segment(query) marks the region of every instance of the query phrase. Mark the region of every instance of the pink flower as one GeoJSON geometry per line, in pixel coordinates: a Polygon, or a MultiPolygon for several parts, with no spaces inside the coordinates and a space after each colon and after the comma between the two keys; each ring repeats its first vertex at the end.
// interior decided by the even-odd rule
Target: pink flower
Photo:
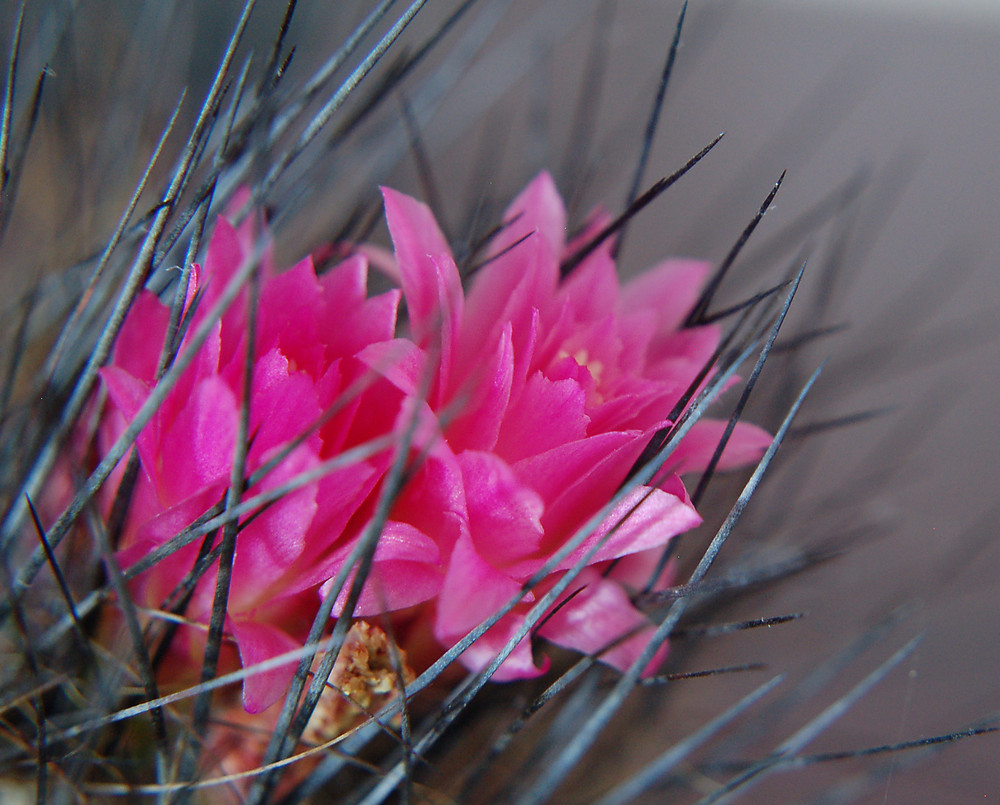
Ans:
{"type": "MultiPolygon", "coordinates": [[[[395,336],[400,290],[367,299],[367,262],[355,255],[318,277],[309,258],[278,274],[265,252],[252,357],[247,475],[254,473],[305,433],[305,438],[243,494],[244,500],[287,482],[356,447],[414,430],[405,484],[395,497],[353,616],[361,618],[402,611],[397,633],[416,643],[427,622],[439,653],[518,595],[523,600],[461,657],[467,668],[482,669],[524,623],[528,609],[590,550],[597,549],[536,631],[539,636],[624,669],[643,651],[653,627],[628,594],[647,582],[662,545],[701,522],[677,474],[633,492],[535,588],[522,595],[522,586],[612,498],[643,449],[718,343],[717,328],[679,329],[707,274],[706,263],[669,260],[620,289],[609,243],[596,250],[563,282],[559,263],[578,246],[565,243],[565,213],[550,177],[543,173],[515,201],[483,267],[465,294],[451,251],[426,205],[385,189],[386,213],[395,248],[394,270],[405,297],[410,335],[395,336]],[[334,414],[316,428],[322,412],[334,414]]],[[[251,665],[297,648],[373,514],[395,453],[391,445],[335,469],[240,520],[225,629],[230,666],[251,665]]],[[[120,561],[127,569],[225,499],[237,446],[247,337],[249,292],[244,288],[136,442],[140,470],[120,547],[120,561]]],[[[149,396],[168,326],[168,308],[151,293],[144,293],[125,322],[111,364],[101,372],[108,400],[99,432],[98,451],[106,451],[149,396]]],[[[197,329],[235,272],[254,251],[254,226],[220,220],[187,295],[187,333],[197,329]]],[[[175,683],[196,679],[215,588],[214,566],[196,585],[163,675],[175,683]]],[[[198,543],[175,552],[132,582],[137,603],[152,611],[163,607],[196,562],[198,543]]],[[[284,694],[295,663],[246,679],[243,705],[251,714],[264,710],[284,694]]],[[[721,423],[699,422],[673,456],[676,473],[702,468],[714,449],[721,423]]],[[[723,469],[755,459],[770,438],[758,428],[739,426],[722,460],[723,469]]],[[[530,677],[543,673],[526,638],[498,669],[497,680],[530,677]]],[[[586,240],[604,223],[598,214],[580,238],[586,240]]],[[[346,587],[337,601],[337,614],[346,604],[346,587]]],[[[109,507],[117,482],[103,494],[109,507]]]]}
{"type": "MultiPolygon", "coordinates": [[[[404,394],[370,368],[363,356],[372,345],[393,339],[399,291],[367,299],[365,259],[353,256],[318,278],[309,258],[278,275],[265,254],[254,352],[247,475],[258,469],[304,431],[310,435],[243,495],[245,499],[284,483],[348,449],[405,428],[404,394]],[[321,413],[337,403],[338,412],[318,430],[308,431],[321,413]]],[[[341,564],[368,517],[380,481],[393,457],[388,447],[367,460],[356,461],[290,493],[243,520],[236,545],[226,630],[244,666],[299,648],[318,608],[317,587],[341,564]]],[[[241,406],[249,292],[243,290],[137,441],[140,470],[121,544],[120,560],[126,568],[164,543],[225,497],[233,464],[241,406]]],[[[415,523],[394,518],[385,527],[372,576],[380,581],[378,603],[362,600],[365,613],[409,606],[435,595],[441,584],[439,548],[420,526],[448,518],[447,505],[426,480],[436,469],[435,458],[411,485],[438,509],[415,523]]],[[[109,400],[99,434],[99,451],[112,444],[149,395],[168,326],[168,307],[147,291],[138,300],[122,329],[111,364],[101,372],[109,400]]],[[[248,222],[238,230],[221,218],[212,236],[204,266],[195,273],[188,295],[189,334],[200,324],[232,276],[253,251],[255,232],[248,222]],[[200,296],[196,310],[189,304],[200,296]]],[[[196,678],[215,587],[216,565],[199,582],[183,616],[196,625],[176,636],[166,676],[176,682],[196,678]]],[[[137,579],[132,592],[141,606],[159,609],[193,566],[199,548],[197,542],[169,556],[137,579]]],[[[251,713],[265,709],[285,692],[295,663],[246,679],[243,704],[251,713]]],[[[108,506],[117,483],[108,484],[104,502],[108,506]]],[[[374,367],[391,376],[391,364],[374,367]]]]}
{"type": "MultiPolygon", "coordinates": [[[[576,243],[565,243],[566,214],[551,177],[543,172],[521,194],[506,213],[504,229],[492,245],[486,262],[464,294],[456,262],[428,207],[388,188],[382,191],[413,340],[432,361],[429,403],[443,420],[443,436],[460,469],[467,517],[455,540],[437,538],[446,569],[442,588],[435,600],[433,634],[444,646],[451,645],[497,610],[614,495],[647,443],[716,347],[720,334],[715,326],[679,329],[710,269],[705,262],[669,259],[620,289],[609,241],[588,256],[565,281],[560,281],[560,263],[606,223],[606,215],[597,214],[576,243]]],[[[629,600],[625,585],[639,581],[638,568],[652,569],[651,552],[700,521],[677,475],[670,475],[656,488],[639,488],[536,589],[462,656],[462,663],[475,671],[487,665],[523,622],[531,603],[603,537],[610,535],[537,633],[551,642],[584,652],[599,652],[603,662],[625,669],[644,648],[653,627],[629,600]]],[[[723,423],[700,422],[672,457],[677,473],[704,468],[713,451],[723,423]]],[[[722,458],[723,469],[758,459],[770,436],[754,426],[739,425],[722,458]]],[[[534,663],[529,640],[524,640],[498,670],[495,679],[529,678],[545,671],[534,663]]],[[[416,372],[391,378],[405,395],[417,393],[416,372]]],[[[389,344],[379,344],[366,351],[369,363],[388,354],[389,344]]]]}

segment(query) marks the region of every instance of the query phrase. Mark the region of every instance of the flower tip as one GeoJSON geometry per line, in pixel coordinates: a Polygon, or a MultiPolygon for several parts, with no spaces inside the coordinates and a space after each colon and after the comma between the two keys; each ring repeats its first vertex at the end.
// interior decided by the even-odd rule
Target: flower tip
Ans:
{"type": "Polygon", "coordinates": [[[390,206],[397,207],[405,207],[411,205],[422,206],[426,206],[416,199],[404,193],[386,185],[380,185],[379,188],[387,214],[389,210],[390,206]]]}
{"type": "Polygon", "coordinates": [[[548,170],[541,170],[525,188],[518,197],[512,206],[518,209],[533,208],[539,211],[546,211],[551,216],[565,219],[565,208],[554,178],[548,170]]]}
{"type": "Polygon", "coordinates": [[[542,169],[528,185],[529,188],[537,186],[539,189],[543,189],[548,192],[558,195],[556,183],[550,171],[546,169],[542,169]]]}
{"type": "Polygon", "coordinates": [[[544,169],[526,186],[507,209],[503,219],[509,224],[506,234],[506,240],[512,242],[526,234],[533,232],[539,234],[546,244],[552,259],[556,259],[564,252],[567,223],[567,216],[564,204],[551,174],[544,169]]]}
{"type": "Polygon", "coordinates": [[[225,205],[223,213],[223,217],[230,219],[236,216],[245,208],[249,207],[252,199],[252,194],[249,186],[245,184],[241,184],[235,189],[225,205]]]}

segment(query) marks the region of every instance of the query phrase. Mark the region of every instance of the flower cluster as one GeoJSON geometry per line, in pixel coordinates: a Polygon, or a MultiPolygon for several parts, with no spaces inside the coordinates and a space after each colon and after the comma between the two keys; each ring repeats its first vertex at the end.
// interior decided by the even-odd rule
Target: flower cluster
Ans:
{"type": "MultiPolygon", "coordinates": [[[[250,400],[242,400],[250,292],[238,296],[136,444],[140,467],[119,555],[126,568],[166,542],[225,496],[233,466],[241,407],[249,406],[248,475],[287,452],[244,496],[272,489],[353,448],[412,431],[410,467],[377,542],[373,565],[353,615],[360,618],[406,610],[400,620],[446,649],[518,594],[528,580],[610,500],[653,435],[714,350],[720,335],[715,326],[681,327],[709,271],[705,262],[670,259],[620,288],[609,242],[603,243],[562,280],[559,265],[607,222],[597,213],[579,239],[567,244],[565,211],[551,178],[543,172],[517,197],[466,292],[452,252],[426,205],[387,188],[383,198],[395,256],[386,262],[400,289],[368,298],[366,259],[359,253],[318,277],[310,258],[279,274],[265,254],[254,337],[250,400]],[[397,327],[397,313],[404,300],[407,324],[397,327]]],[[[249,666],[300,646],[322,598],[370,521],[395,453],[390,443],[366,459],[352,461],[245,518],[238,533],[226,627],[234,662],[249,666]]],[[[505,617],[460,657],[474,671],[486,666],[521,625],[532,604],[590,549],[601,545],[536,631],[537,636],[622,668],[633,662],[647,643],[652,624],[630,601],[630,589],[646,584],[664,544],[701,522],[676,473],[650,488],[638,488],[505,617]]],[[[108,400],[99,435],[99,450],[111,445],[149,395],[168,326],[168,308],[148,292],[141,297],[124,325],[111,364],[101,372],[108,400]]],[[[254,226],[220,219],[189,293],[190,334],[253,249],[254,226]]],[[[145,608],[160,608],[192,567],[199,547],[192,545],[171,555],[134,581],[133,594],[145,608]]],[[[172,649],[176,669],[190,668],[211,610],[215,573],[211,569],[194,589],[172,649]]],[[[677,474],[704,468],[718,440],[721,423],[699,421],[671,458],[677,474]]],[[[292,671],[292,665],[247,678],[242,696],[246,710],[259,713],[282,696],[292,671]]],[[[770,437],[757,427],[739,425],[721,459],[723,469],[757,459],[770,437]]],[[[526,678],[545,672],[526,638],[500,667],[495,679],[526,678]]]]}

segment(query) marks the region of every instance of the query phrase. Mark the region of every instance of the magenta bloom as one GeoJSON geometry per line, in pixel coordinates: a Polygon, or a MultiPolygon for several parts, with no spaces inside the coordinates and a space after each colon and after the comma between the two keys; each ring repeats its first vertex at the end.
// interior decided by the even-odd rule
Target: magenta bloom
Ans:
{"type": "MultiPolygon", "coordinates": [[[[244,499],[276,487],[355,447],[413,430],[410,470],[378,540],[374,562],[353,615],[360,618],[407,610],[399,625],[428,623],[441,652],[502,606],[612,498],[641,452],[719,342],[716,327],[679,329],[709,270],[701,261],[668,260],[620,289],[609,243],[586,258],[566,281],[560,281],[559,263],[577,247],[565,242],[565,211],[549,175],[541,174],[517,199],[505,217],[508,223],[465,294],[451,251],[426,205],[385,189],[385,210],[395,249],[394,270],[407,305],[409,336],[395,334],[400,290],[367,298],[367,261],[355,255],[318,278],[310,258],[279,274],[265,254],[253,353],[247,474],[262,467],[302,434],[307,437],[244,494],[244,499]],[[336,412],[317,428],[322,412],[336,412]]],[[[374,512],[395,449],[388,445],[334,470],[243,519],[236,545],[226,631],[230,665],[250,665],[299,647],[320,604],[374,512]]],[[[136,442],[140,470],[121,544],[120,562],[128,568],[225,498],[236,452],[246,350],[249,294],[245,289],[213,329],[191,365],[136,442]]],[[[677,473],[652,488],[638,489],[460,659],[470,670],[485,667],[522,624],[531,605],[591,548],[601,545],[542,624],[537,635],[624,669],[645,647],[653,626],[628,596],[645,583],[663,545],[700,522],[677,473]]],[[[168,308],[152,294],[142,294],[121,331],[112,362],[101,372],[108,401],[99,432],[99,451],[106,450],[149,396],[167,330],[168,308]]],[[[253,248],[254,228],[220,219],[188,294],[188,332],[194,332],[253,248]]],[[[179,683],[197,677],[215,587],[213,567],[196,586],[164,675],[179,683]]],[[[146,609],[160,609],[193,567],[200,546],[192,543],[135,579],[132,595],[146,609]]],[[[722,423],[698,423],[672,458],[675,473],[700,469],[712,454],[722,423]]],[[[284,695],[294,665],[248,677],[242,694],[246,710],[259,713],[284,695]]],[[[722,459],[723,469],[756,459],[770,438],[756,427],[739,426],[722,459]]],[[[500,680],[540,675],[527,638],[499,668],[500,680]]],[[[604,223],[597,215],[581,238],[586,239],[604,223]]]]}
{"type": "MultiPolygon", "coordinates": [[[[399,291],[367,299],[365,259],[356,255],[317,278],[310,258],[277,275],[265,256],[254,353],[247,470],[250,474],[311,426],[335,402],[340,410],[243,495],[247,498],[288,481],[347,449],[405,428],[404,396],[358,357],[373,344],[393,339],[399,291]]],[[[340,565],[367,519],[372,499],[393,455],[389,448],[367,460],[357,461],[287,495],[246,520],[238,534],[226,629],[244,666],[299,648],[318,607],[317,587],[340,565]]],[[[220,321],[190,367],[137,440],[140,469],[119,557],[125,568],[168,540],[225,497],[233,464],[242,396],[248,293],[244,290],[220,321]]],[[[101,451],[113,442],[150,393],[168,322],[168,308],[148,291],[139,298],[121,332],[111,364],[101,372],[109,400],[98,437],[101,451]]],[[[407,607],[434,595],[441,586],[437,543],[410,522],[389,521],[376,556],[375,577],[381,579],[379,606],[363,601],[369,610],[407,607]]],[[[188,332],[194,331],[252,249],[254,233],[250,223],[237,230],[221,218],[212,236],[204,266],[195,275],[187,299],[202,294],[188,332]]],[[[184,616],[198,626],[182,630],[174,642],[168,678],[184,682],[197,674],[215,587],[214,566],[198,585],[184,616]]],[[[199,546],[194,544],[173,554],[137,579],[132,592],[140,605],[157,610],[191,569],[199,546]]],[[[265,709],[286,691],[294,664],[249,678],[244,685],[244,705],[251,713],[265,709]]],[[[414,490],[433,502],[441,496],[427,488],[422,474],[413,480],[414,490]]],[[[432,473],[437,461],[432,458],[425,473],[432,473]]]]}
{"type": "MultiPolygon", "coordinates": [[[[429,403],[442,418],[444,437],[460,468],[467,517],[455,540],[436,537],[445,566],[443,587],[435,600],[433,633],[444,646],[454,643],[501,606],[612,497],[649,440],[716,347],[720,334],[716,326],[678,329],[697,296],[710,268],[705,262],[669,259],[620,289],[609,242],[591,254],[561,283],[559,265],[578,245],[565,243],[566,214],[551,177],[543,172],[518,197],[504,216],[507,226],[492,245],[487,262],[464,293],[455,261],[428,207],[393,190],[384,190],[385,207],[414,345],[413,371],[391,378],[406,395],[415,394],[421,370],[433,374],[429,403]]],[[[637,489],[551,576],[461,657],[469,669],[484,668],[517,629],[538,594],[617,526],[570,589],[573,594],[536,632],[549,641],[584,652],[601,652],[603,662],[626,668],[643,649],[653,627],[628,599],[626,584],[647,582],[640,569],[652,567],[650,551],[701,522],[678,476],[670,475],[656,489],[637,489]]],[[[673,456],[676,473],[702,469],[713,451],[723,424],[702,421],[673,456]]],[[[758,459],[770,437],[758,428],[738,426],[721,462],[723,469],[758,459]]],[[[497,680],[539,675],[526,639],[498,670],[497,680]]],[[[579,241],[584,242],[606,222],[597,215],[579,241]]],[[[368,349],[369,360],[391,349],[385,343],[368,349]]]]}

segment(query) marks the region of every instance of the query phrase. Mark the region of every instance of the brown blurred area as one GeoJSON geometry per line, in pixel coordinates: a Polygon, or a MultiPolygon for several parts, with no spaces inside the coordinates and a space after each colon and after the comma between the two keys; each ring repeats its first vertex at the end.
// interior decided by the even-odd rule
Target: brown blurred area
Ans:
{"type": "MultiPolygon", "coordinates": [[[[747,754],[760,758],[850,688],[915,634],[924,640],[884,681],[808,746],[807,752],[837,752],[943,734],[996,718],[1000,707],[1000,546],[997,539],[1000,262],[1000,147],[1000,16],[932,15],[813,3],[693,1],[644,183],[674,171],[722,130],[727,136],[706,159],[635,221],[622,248],[623,271],[632,273],[671,253],[721,260],[783,170],[787,176],[773,206],[725,283],[719,306],[770,286],[807,254],[810,264],[786,334],[848,325],[766,368],[751,418],[774,427],[810,370],[829,360],[800,421],[818,422],[876,409],[892,409],[879,418],[789,443],[720,558],[719,573],[766,556],[792,556],[804,546],[834,554],[816,568],[747,594],[710,613],[713,622],[805,613],[792,623],[699,641],[675,641],[671,672],[762,662],[768,670],[674,683],[668,696],[649,693],[628,710],[563,789],[564,802],[585,802],[778,672],[787,672],[786,690],[891,614],[899,620],[812,698],[773,722],[758,724],[747,754]],[[832,213],[796,223],[825,202],[832,213]]],[[[623,202],[680,4],[638,0],[610,3],[486,1],[457,26],[403,86],[433,168],[444,217],[457,232],[481,190],[498,206],[537,170],[548,166],[573,197],[577,217],[598,201],[616,210],[623,202]],[[607,69],[586,86],[589,69],[604,51],[607,69]],[[448,66],[449,53],[469,60],[460,75],[448,66]]],[[[202,96],[239,10],[235,3],[102,2],[75,3],[75,13],[61,18],[59,2],[29,7],[17,91],[28,95],[42,66],[49,63],[41,111],[8,232],[0,247],[1,309],[6,317],[39,275],[57,272],[94,254],[105,243],[185,85],[190,100],[202,96]]],[[[297,257],[334,233],[350,198],[372,197],[379,182],[424,196],[397,107],[350,134],[342,150],[327,160],[320,144],[275,195],[280,250],[297,257]]],[[[876,770],[880,780],[853,801],[887,803],[990,801],[1000,796],[1000,737],[986,734],[916,760],[912,754],[823,763],[774,775],[740,802],[812,801],[876,770]]],[[[301,81],[342,39],[366,9],[302,1],[288,39],[297,46],[287,80],[301,81]]],[[[283,3],[265,2],[251,22],[254,59],[265,59],[283,3]]],[[[397,49],[414,47],[456,3],[431,3],[397,49]]],[[[697,775],[690,784],[641,801],[694,801],[712,789],[713,780],[697,775]]],[[[148,208],[180,145],[174,135],[140,208],[148,208]]],[[[708,503],[717,523],[739,484],[721,483],[708,503]]],[[[0,7],[4,54],[17,9],[0,7]]],[[[681,560],[690,562],[709,531],[682,543],[681,560]]],[[[450,744],[436,782],[464,755],[450,744]]],[[[186,100],[177,129],[185,132],[197,108],[186,100]]],[[[484,713],[517,695],[492,691],[484,713]]]]}

